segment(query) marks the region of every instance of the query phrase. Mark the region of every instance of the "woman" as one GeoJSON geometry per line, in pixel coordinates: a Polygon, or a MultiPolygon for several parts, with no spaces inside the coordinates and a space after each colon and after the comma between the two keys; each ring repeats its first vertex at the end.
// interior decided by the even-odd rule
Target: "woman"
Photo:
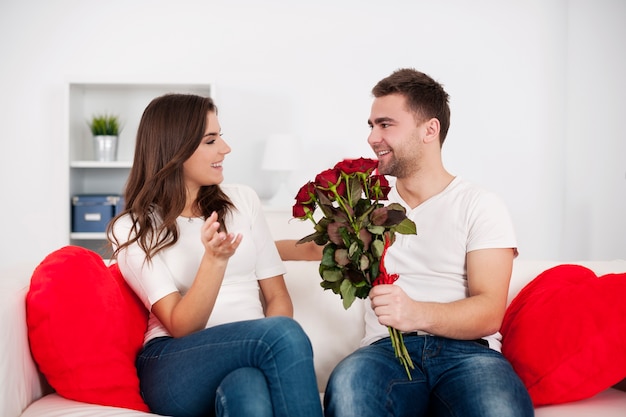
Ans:
{"type": "Polygon", "coordinates": [[[231,150],[222,137],[216,108],[211,99],[193,95],[169,94],[153,100],[145,110],[138,128],[134,161],[125,191],[126,209],[110,224],[108,232],[116,259],[125,278],[150,311],[144,346],[136,360],[142,395],[153,412],[174,416],[322,416],[313,365],[311,345],[305,333],[292,318],[292,304],[282,276],[285,270],[262,213],[258,197],[250,188],[242,186],[222,186],[224,158],[231,150]]]}

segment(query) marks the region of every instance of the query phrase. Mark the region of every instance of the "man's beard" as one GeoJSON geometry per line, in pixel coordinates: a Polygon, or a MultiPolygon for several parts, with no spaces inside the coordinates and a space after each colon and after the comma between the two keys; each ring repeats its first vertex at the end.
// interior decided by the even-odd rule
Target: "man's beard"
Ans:
{"type": "Polygon", "coordinates": [[[408,175],[409,171],[410,171],[406,165],[406,162],[400,161],[393,157],[388,159],[386,163],[382,164],[379,163],[378,170],[379,174],[392,176],[398,178],[402,178],[408,175]]]}

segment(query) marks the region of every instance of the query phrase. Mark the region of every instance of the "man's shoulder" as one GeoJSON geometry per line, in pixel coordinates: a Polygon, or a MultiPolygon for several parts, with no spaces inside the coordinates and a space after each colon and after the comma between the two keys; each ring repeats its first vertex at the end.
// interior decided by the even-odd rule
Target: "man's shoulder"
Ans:
{"type": "Polygon", "coordinates": [[[464,195],[471,198],[497,198],[497,194],[481,185],[465,179],[458,177],[456,177],[450,189],[450,191],[457,194],[464,195]]]}

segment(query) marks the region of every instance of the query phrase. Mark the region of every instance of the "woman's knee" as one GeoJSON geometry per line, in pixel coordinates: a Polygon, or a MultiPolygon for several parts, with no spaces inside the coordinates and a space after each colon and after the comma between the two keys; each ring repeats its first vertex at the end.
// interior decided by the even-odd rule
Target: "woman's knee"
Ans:
{"type": "Polygon", "coordinates": [[[215,408],[217,417],[238,416],[252,416],[269,417],[273,416],[273,412],[271,399],[267,381],[264,375],[259,369],[251,367],[243,367],[235,370],[228,374],[222,381],[218,387],[216,393],[215,408]]]}
{"type": "Polygon", "coordinates": [[[302,354],[308,354],[312,355],[312,348],[310,340],[305,332],[298,322],[288,317],[278,316],[263,319],[266,327],[266,331],[264,335],[264,339],[269,345],[277,347],[286,347],[290,349],[297,349],[302,354]]]}

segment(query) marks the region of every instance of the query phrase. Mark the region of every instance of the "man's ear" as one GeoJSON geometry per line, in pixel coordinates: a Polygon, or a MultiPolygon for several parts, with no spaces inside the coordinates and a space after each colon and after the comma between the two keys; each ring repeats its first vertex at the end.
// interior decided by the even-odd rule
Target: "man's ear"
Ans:
{"type": "Polygon", "coordinates": [[[426,134],[424,138],[424,143],[429,143],[435,141],[439,142],[440,126],[440,121],[436,118],[432,118],[425,122],[426,134]]]}

